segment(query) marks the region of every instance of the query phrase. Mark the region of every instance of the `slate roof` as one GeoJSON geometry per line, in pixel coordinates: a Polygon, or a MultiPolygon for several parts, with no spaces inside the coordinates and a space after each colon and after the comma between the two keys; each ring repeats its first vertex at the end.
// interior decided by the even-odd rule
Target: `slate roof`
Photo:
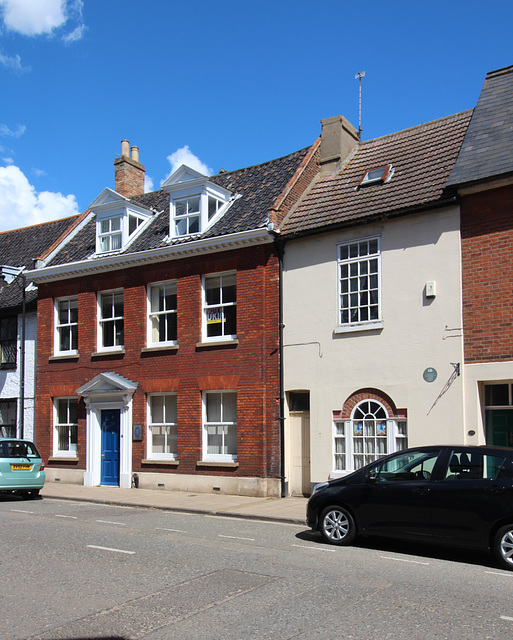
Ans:
{"type": "MultiPolygon", "coordinates": [[[[269,210],[280,196],[300,166],[310,149],[306,148],[281,158],[246,168],[211,176],[209,180],[240,196],[232,204],[224,216],[214,225],[202,234],[197,234],[192,237],[177,238],[169,242],[169,218],[170,196],[165,191],[160,190],[133,197],[131,201],[154,211],[159,212],[134,241],[121,254],[134,254],[138,252],[167,247],[200,239],[216,237],[265,227],[268,221],[269,210]]],[[[73,238],[69,240],[47,266],[67,264],[91,258],[95,251],[95,242],[96,234],[94,216],[73,238]]]]}
{"type": "Polygon", "coordinates": [[[513,173],[513,66],[488,73],[454,168],[447,182],[447,186],[454,186],[513,173]]]}
{"type": "Polygon", "coordinates": [[[296,208],[285,220],[281,230],[284,236],[312,233],[373,219],[404,214],[424,208],[439,206],[451,199],[444,193],[444,185],[454,165],[472,114],[470,110],[381,137],[358,143],[346,161],[344,169],[334,176],[320,176],[296,208]],[[389,182],[361,188],[356,188],[366,172],[389,164],[393,165],[394,173],[389,182]]]}
{"type": "MultiPolygon", "coordinates": [[[[31,270],[34,266],[34,260],[46,252],[80,217],[75,216],[63,219],[0,233],[0,265],[6,265],[18,268],[23,267],[31,270]]],[[[18,281],[14,280],[0,292],[0,310],[15,307],[21,304],[22,292],[18,281]]],[[[37,298],[37,289],[28,287],[26,297],[27,303],[31,302],[37,298]]]]}

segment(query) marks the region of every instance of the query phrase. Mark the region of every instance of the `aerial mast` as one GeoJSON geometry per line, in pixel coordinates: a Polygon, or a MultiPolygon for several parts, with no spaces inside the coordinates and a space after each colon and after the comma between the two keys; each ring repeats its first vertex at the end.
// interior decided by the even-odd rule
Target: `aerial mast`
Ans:
{"type": "Polygon", "coordinates": [[[359,127],[358,134],[359,140],[361,137],[362,130],[361,105],[361,93],[362,79],[365,75],[365,71],[361,71],[363,72],[359,72],[355,75],[355,79],[359,79],[359,127]]]}

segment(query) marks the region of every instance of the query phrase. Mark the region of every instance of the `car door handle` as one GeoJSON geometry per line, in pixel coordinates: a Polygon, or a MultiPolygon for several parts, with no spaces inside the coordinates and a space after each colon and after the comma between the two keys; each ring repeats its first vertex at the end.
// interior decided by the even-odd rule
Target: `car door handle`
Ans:
{"type": "Polygon", "coordinates": [[[412,489],[412,493],[416,494],[417,495],[425,495],[429,493],[430,491],[431,490],[427,487],[417,487],[419,488],[412,489]]]}
{"type": "Polygon", "coordinates": [[[500,486],[495,485],[486,489],[486,492],[495,494],[504,493],[505,489],[504,487],[500,487],[500,486]]]}

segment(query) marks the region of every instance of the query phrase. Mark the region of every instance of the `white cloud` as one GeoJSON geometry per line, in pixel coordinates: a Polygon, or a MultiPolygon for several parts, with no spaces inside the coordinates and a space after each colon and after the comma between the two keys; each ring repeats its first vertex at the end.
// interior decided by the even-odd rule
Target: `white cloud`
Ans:
{"type": "Polygon", "coordinates": [[[17,138],[21,137],[25,133],[26,129],[26,125],[18,125],[15,130],[10,128],[4,124],[0,124],[0,136],[5,136],[17,138]]]}
{"type": "Polygon", "coordinates": [[[63,35],[63,39],[66,43],[70,43],[75,42],[81,40],[86,29],[85,25],[81,24],[75,28],[72,32],[64,36],[63,35]]]}
{"type": "Polygon", "coordinates": [[[144,183],[144,187],[145,193],[147,193],[152,192],[154,188],[154,184],[153,180],[150,176],[146,175],[145,176],[144,183]]]}
{"type": "Polygon", "coordinates": [[[67,19],[66,12],[66,0],[0,0],[0,10],[1,8],[4,23],[7,29],[17,32],[23,35],[30,36],[49,34],[65,23],[67,19]]]}
{"type": "Polygon", "coordinates": [[[20,74],[30,71],[32,69],[29,67],[24,67],[21,63],[21,59],[19,55],[11,56],[6,56],[0,52],[0,64],[6,68],[20,74]]]}
{"type": "Polygon", "coordinates": [[[183,164],[184,164],[197,171],[205,175],[211,175],[215,172],[206,165],[196,156],[191,152],[188,145],[186,145],[179,149],[167,157],[167,159],[171,165],[171,170],[166,178],[170,176],[177,169],[183,164]]]}
{"type": "Polygon", "coordinates": [[[18,167],[12,165],[5,167],[0,167],[0,231],[27,226],[71,216],[79,213],[75,195],[65,196],[59,193],[45,191],[39,192],[31,185],[25,175],[18,167]]]}

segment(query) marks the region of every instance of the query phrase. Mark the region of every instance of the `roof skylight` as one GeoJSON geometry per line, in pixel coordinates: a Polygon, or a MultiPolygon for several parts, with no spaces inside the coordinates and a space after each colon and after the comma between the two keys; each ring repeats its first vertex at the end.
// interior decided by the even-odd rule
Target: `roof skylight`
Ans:
{"type": "Polygon", "coordinates": [[[367,171],[363,177],[360,181],[357,188],[361,188],[378,184],[382,184],[390,180],[394,172],[394,170],[391,164],[383,166],[367,171]]]}

